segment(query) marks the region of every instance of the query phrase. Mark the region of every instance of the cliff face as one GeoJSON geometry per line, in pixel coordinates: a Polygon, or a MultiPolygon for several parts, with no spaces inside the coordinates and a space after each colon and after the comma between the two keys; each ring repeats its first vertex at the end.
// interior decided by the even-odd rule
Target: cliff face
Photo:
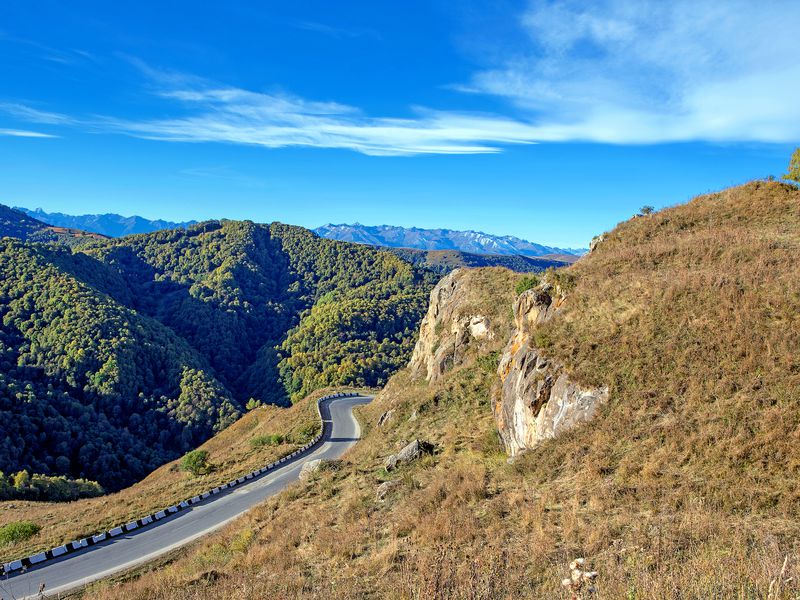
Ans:
{"type": "Polygon", "coordinates": [[[499,319],[475,308],[476,304],[471,279],[477,275],[477,271],[457,269],[442,279],[431,292],[428,311],[421,324],[420,335],[412,355],[409,368],[413,377],[422,377],[433,383],[439,380],[445,372],[463,363],[469,351],[473,349],[477,352],[488,352],[502,342],[504,332],[499,319]]]}
{"type": "Polygon", "coordinates": [[[501,357],[498,369],[500,380],[494,390],[493,405],[495,418],[500,436],[507,452],[513,456],[536,445],[542,439],[554,437],[563,431],[592,418],[600,405],[608,399],[608,388],[585,388],[570,380],[561,364],[544,356],[533,340],[536,326],[554,317],[565,302],[566,296],[558,286],[545,284],[521,294],[514,305],[515,330],[501,357]]]}
{"type": "Polygon", "coordinates": [[[591,419],[599,407],[608,397],[608,388],[585,388],[571,380],[560,363],[544,356],[534,341],[536,327],[554,317],[565,303],[566,295],[558,285],[543,284],[522,293],[516,300],[513,307],[514,322],[512,330],[506,307],[497,306],[489,315],[485,301],[481,310],[476,310],[476,290],[482,288],[472,280],[480,271],[459,269],[444,277],[431,292],[428,311],[421,324],[420,334],[409,365],[412,376],[435,384],[451,369],[468,361],[470,357],[501,350],[498,371],[499,379],[493,391],[492,405],[499,433],[507,452],[513,456],[536,445],[540,440],[552,437],[577,424],[591,419]]]}

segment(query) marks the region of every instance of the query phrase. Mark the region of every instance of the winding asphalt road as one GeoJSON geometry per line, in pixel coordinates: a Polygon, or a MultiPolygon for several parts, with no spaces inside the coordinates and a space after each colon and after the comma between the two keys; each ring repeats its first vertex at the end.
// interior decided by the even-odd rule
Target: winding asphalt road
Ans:
{"type": "Polygon", "coordinates": [[[225,525],[268,497],[281,491],[289,484],[297,480],[303,464],[309,460],[337,458],[357,442],[360,436],[360,427],[352,412],[353,407],[370,402],[372,397],[358,396],[345,398],[335,398],[322,403],[320,407],[324,425],[323,438],[315,448],[289,461],[279,468],[206,500],[172,516],[140,530],[136,530],[100,543],[75,554],[70,554],[0,580],[0,599],[7,600],[39,597],[40,584],[45,583],[45,597],[68,591],[147,562],[188,543],[225,525]]]}

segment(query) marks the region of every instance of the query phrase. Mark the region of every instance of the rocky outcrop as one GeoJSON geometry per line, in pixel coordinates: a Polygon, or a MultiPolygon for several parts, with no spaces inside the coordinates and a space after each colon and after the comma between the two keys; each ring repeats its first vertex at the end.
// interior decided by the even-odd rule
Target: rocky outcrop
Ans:
{"type": "Polygon", "coordinates": [[[595,251],[598,246],[603,242],[604,242],[606,237],[605,234],[601,234],[592,238],[591,242],[590,240],[589,251],[590,253],[595,251]]]}
{"type": "Polygon", "coordinates": [[[488,316],[474,313],[470,309],[467,291],[468,282],[463,269],[456,269],[440,281],[432,291],[430,297],[429,308],[420,326],[420,335],[412,355],[409,367],[414,377],[422,377],[431,382],[436,382],[446,371],[463,362],[468,349],[483,342],[493,340],[496,335],[492,328],[492,324],[488,316]]]}
{"type": "Polygon", "coordinates": [[[498,369],[500,381],[494,392],[493,405],[495,418],[501,439],[507,451],[513,456],[536,445],[542,439],[551,438],[577,424],[590,420],[608,397],[608,388],[585,388],[571,380],[561,364],[547,357],[534,345],[533,334],[536,327],[552,318],[564,304],[566,298],[558,286],[545,284],[521,294],[514,305],[515,331],[501,357],[498,369]]]}
{"type": "Polygon", "coordinates": [[[390,494],[399,488],[402,484],[402,482],[397,480],[391,480],[382,483],[378,487],[376,491],[376,501],[380,502],[384,502],[390,494]]]}
{"type": "Polygon", "coordinates": [[[425,454],[432,454],[435,448],[433,444],[418,439],[411,442],[407,445],[399,452],[388,457],[384,464],[387,471],[391,471],[395,469],[399,466],[413,461],[425,454]]]}
{"type": "Polygon", "coordinates": [[[383,412],[378,421],[378,427],[383,427],[389,424],[394,418],[395,412],[394,408],[383,412]]]}

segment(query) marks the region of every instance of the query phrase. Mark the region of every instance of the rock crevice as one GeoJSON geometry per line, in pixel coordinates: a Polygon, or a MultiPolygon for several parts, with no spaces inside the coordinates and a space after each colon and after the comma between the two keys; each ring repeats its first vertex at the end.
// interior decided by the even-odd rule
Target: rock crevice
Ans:
{"type": "Polygon", "coordinates": [[[521,294],[514,305],[515,330],[502,355],[498,367],[499,383],[494,390],[493,409],[500,437],[508,453],[513,456],[533,447],[543,439],[551,438],[580,423],[590,420],[608,397],[608,387],[585,388],[570,379],[562,364],[545,356],[535,344],[533,335],[536,327],[554,317],[566,301],[566,296],[558,286],[545,284],[521,294]]]}

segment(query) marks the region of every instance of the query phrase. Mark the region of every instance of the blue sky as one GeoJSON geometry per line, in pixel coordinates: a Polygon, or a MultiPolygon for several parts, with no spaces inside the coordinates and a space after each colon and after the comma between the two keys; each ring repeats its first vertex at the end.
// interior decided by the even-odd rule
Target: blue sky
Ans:
{"type": "Polygon", "coordinates": [[[115,212],[178,220],[222,217],[284,222],[314,227],[330,221],[479,230],[563,246],[580,246],[648,203],[659,207],[684,201],[697,194],[784,171],[792,148],[800,142],[800,69],[796,47],[800,2],[746,2],[601,0],[589,2],[302,1],[292,2],[65,2],[5,0],[0,9],[0,203],[72,213],[115,212]]]}

